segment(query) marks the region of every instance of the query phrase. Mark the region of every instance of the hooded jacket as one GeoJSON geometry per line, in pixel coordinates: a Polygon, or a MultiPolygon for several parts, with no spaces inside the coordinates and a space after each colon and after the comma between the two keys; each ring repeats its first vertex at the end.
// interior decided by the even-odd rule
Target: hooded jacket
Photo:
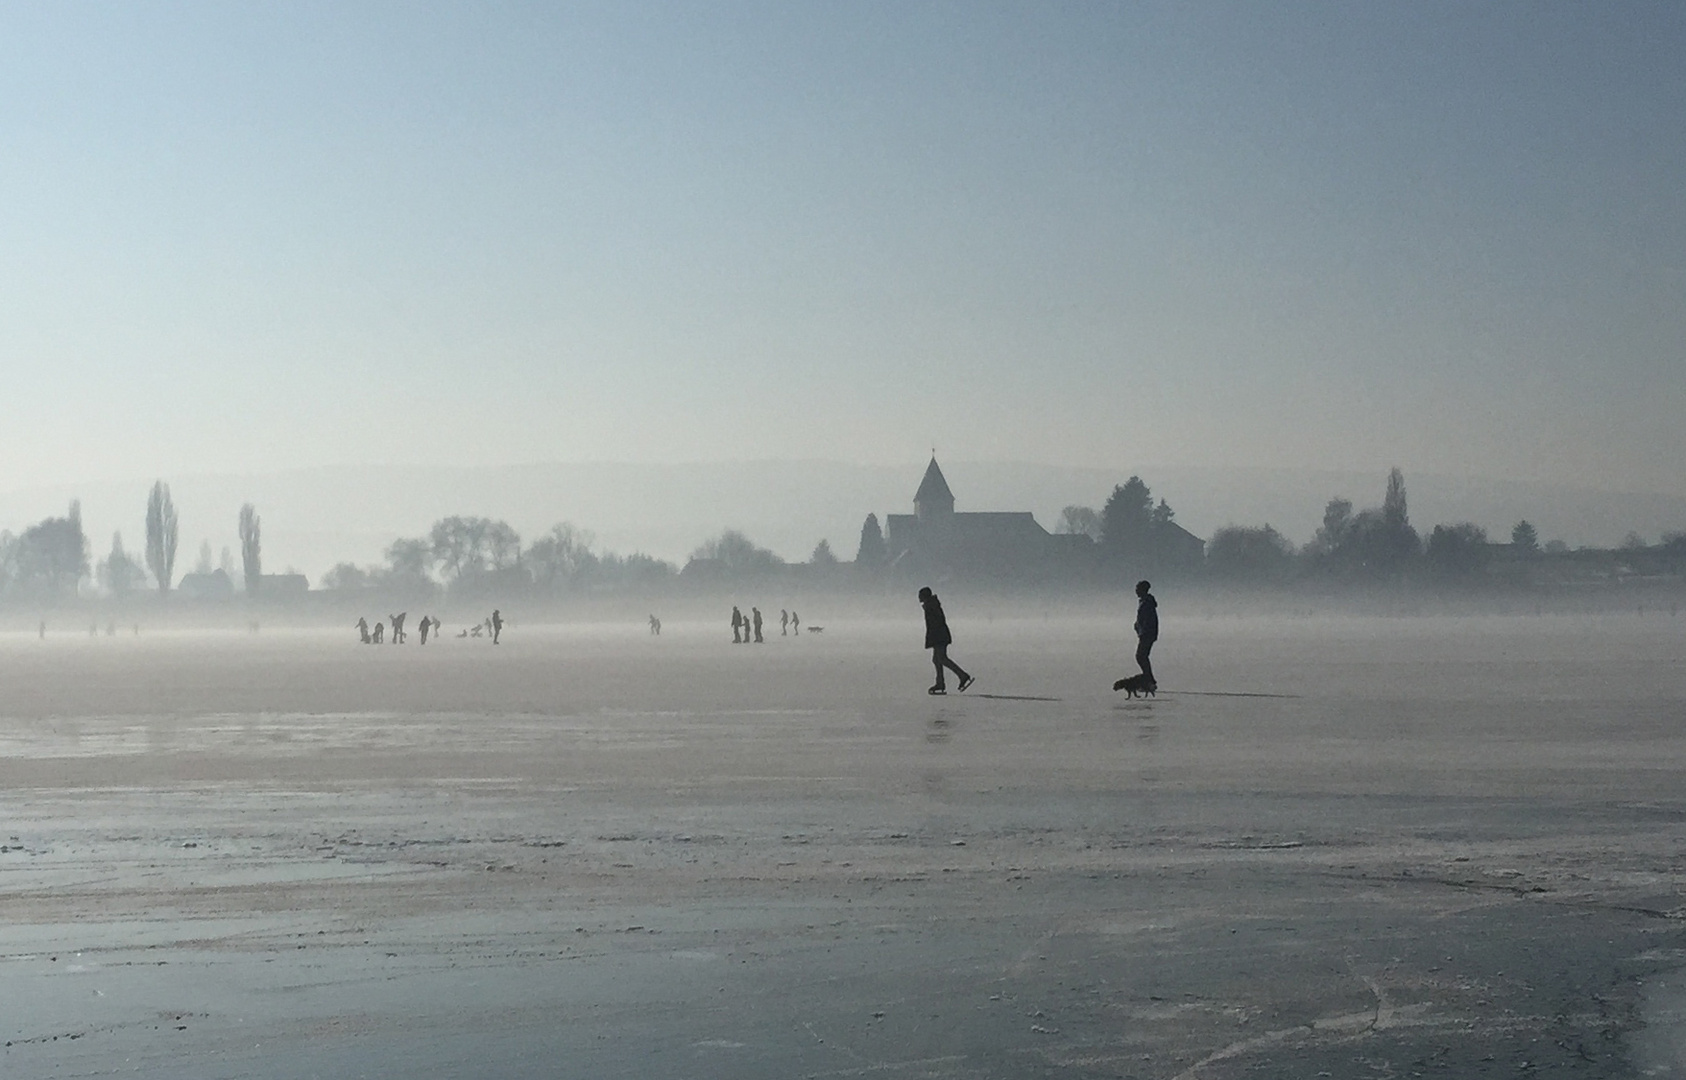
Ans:
{"type": "Polygon", "coordinates": [[[946,647],[952,643],[952,637],[946,622],[946,618],[939,599],[934,593],[929,598],[921,601],[926,619],[926,633],[925,648],[946,647]]]}
{"type": "Polygon", "coordinates": [[[1149,594],[1140,598],[1134,629],[1139,638],[1148,641],[1156,641],[1159,633],[1156,598],[1149,594]]]}

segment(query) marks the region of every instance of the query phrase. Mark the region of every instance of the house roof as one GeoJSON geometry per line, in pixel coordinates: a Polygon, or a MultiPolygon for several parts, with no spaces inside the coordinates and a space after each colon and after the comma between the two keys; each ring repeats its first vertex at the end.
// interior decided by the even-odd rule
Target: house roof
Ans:
{"type": "Polygon", "coordinates": [[[915,506],[926,503],[945,503],[953,505],[954,497],[933,455],[922,481],[914,497],[915,506]]]}

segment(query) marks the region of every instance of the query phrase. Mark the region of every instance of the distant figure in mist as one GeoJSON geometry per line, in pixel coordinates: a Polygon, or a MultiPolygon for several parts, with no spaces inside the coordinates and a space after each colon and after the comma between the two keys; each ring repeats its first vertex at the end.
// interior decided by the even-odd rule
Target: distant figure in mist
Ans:
{"type": "Polygon", "coordinates": [[[361,643],[366,644],[370,644],[372,640],[368,623],[364,617],[361,617],[355,625],[360,635],[361,643]]]}
{"type": "Polygon", "coordinates": [[[392,641],[394,645],[402,644],[408,639],[404,629],[404,623],[407,618],[407,612],[389,616],[392,628],[392,641]]]}
{"type": "Polygon", "coordinates": [[[742,643],[741,631],[744,621],[740,610],[735,604],[732,610],[731,623],[733,635],[733,643],[742,643]]]}
{"type": "Polygon", "coordinates": [[[974,679],[947,656],[947,648],[953,641],[940,600],[928,586],[919,589],[918,598],[924,610],[926,625],[925,647],[933,650],[932,657],[935,668],[935,683],[927,692],[932,695],[946,695],[945,678],[945,669],[954,671],[959,680],[956,690],[963,692],[973,683],[974,679]]]}
{"type": "Polygon", "coordinates": [[[39,638],[44,641],[46,629],[46,624],[44,620],[39,623],[39,638]]]}
{"type": "Polygon", "coordinates": [[[498,609],[494,609],[489,620],[494,645],[499,644],[499,636],[503,627],[504,622],[498,609]]]}
{"type": "Polygon", "coordinates": [[[420,635],[420,645],[425,646],[427,643],[429,634],[431,627],[431,622],[429,617],[425,616],[419,621],[418,628],[420,635]]]}
{"type": "Polygon", "coordinates": [[[431,621],[433,629],[433,633],[435,638],[439,636],[442,625],[441,621],[436,617],[432,617],[431,621]]]}
{"type": "MultiPolygon", "coordinates": [[[[1150,593],[1151,585],[1147,580],[1141,580],[1136,584],[1135,591],[1138,598],[1138,608],[1134,628],[1138,641],[1135,658],[1150,687],[1156,689],[1157,685],[1150,660],[1150,654],[1159,632],[1156,598],[1150,593]]],[[[1115,691],[1123,688],[1124,679],[1114,683],[1115,691]]]]}
{"type": "Polygon", "coordinates": [[[793,636],[798,636],[800,632],[800,618],[793,608],[791,612],[791,618],[792,632],[793,636]]]}
{"type": "Polygon", "coordinates": [[[649,632],[651,636],[660,636],[661,632],[661,621],[652,613],[649,617],[648,623],[649,625],[649,632]]]}
{"type": "Polygon", "coordinates": [[[752,606],[752,620],[755,643],[764,643],[763,634],[763,618],[758,608],[752,606]]]}
{"type": "Polygon", "coordinates": [[[781,609],[781,636],[788,636],[788,629],[790,618],[789,611],[781,609]]]}
{"type": "Polygon", "coordinates": [[[372,630],[372,644],[383,644],[384,623],[377,621],[372,630]]]}

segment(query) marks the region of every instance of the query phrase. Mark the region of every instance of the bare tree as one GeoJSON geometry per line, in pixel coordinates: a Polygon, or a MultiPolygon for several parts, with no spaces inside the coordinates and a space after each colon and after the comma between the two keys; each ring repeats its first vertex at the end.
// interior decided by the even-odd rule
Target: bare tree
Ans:
{"type": "Polygon", "coordinates": [[[75,594],[77,584],[89,571],[87,544],[82,525],[79,501],[73,501],[65,517],[46,519],[26,529],[14,542],[9,553],[10,573],[16,584],[54,598],[75,594]]]}
{"type": "Polygon", "coordinates": [[[254,595],[260,586],[262,573],[261,564],[261,522],[252,503],[242,505],[239,515],[239,534],[241,543],[244,578],[248,595],[254,595]]]}
{"type": "Polygon", "coordinates": [[[1102,532],[1100,515],[1091,507],[1078,505],[1067,505],[1061,512],[1061,519],[1056,531],[1064,534],[1089,536],[1093,540],[1099,540],[1102,532]]]}
{"type": "Polygon", "coordinates": [[[146,520],[147,535],[145,556],[148,569],[153,573],[161,593],[167,593],[171,586],[179,536],[179,523],[168,486],[160,480],[156,482],[149,496],[146,520]]]}

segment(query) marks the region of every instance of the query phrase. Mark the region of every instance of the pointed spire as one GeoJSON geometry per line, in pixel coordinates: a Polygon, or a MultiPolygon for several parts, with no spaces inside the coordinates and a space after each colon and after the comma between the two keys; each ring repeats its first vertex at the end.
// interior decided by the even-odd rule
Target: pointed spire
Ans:
{"type": "Polygon", "coordinates": [[[915,513],[922,518],[932,513],[953,513],[954,497],[933,455],[919,487],[914,497],[915,513]]]}

